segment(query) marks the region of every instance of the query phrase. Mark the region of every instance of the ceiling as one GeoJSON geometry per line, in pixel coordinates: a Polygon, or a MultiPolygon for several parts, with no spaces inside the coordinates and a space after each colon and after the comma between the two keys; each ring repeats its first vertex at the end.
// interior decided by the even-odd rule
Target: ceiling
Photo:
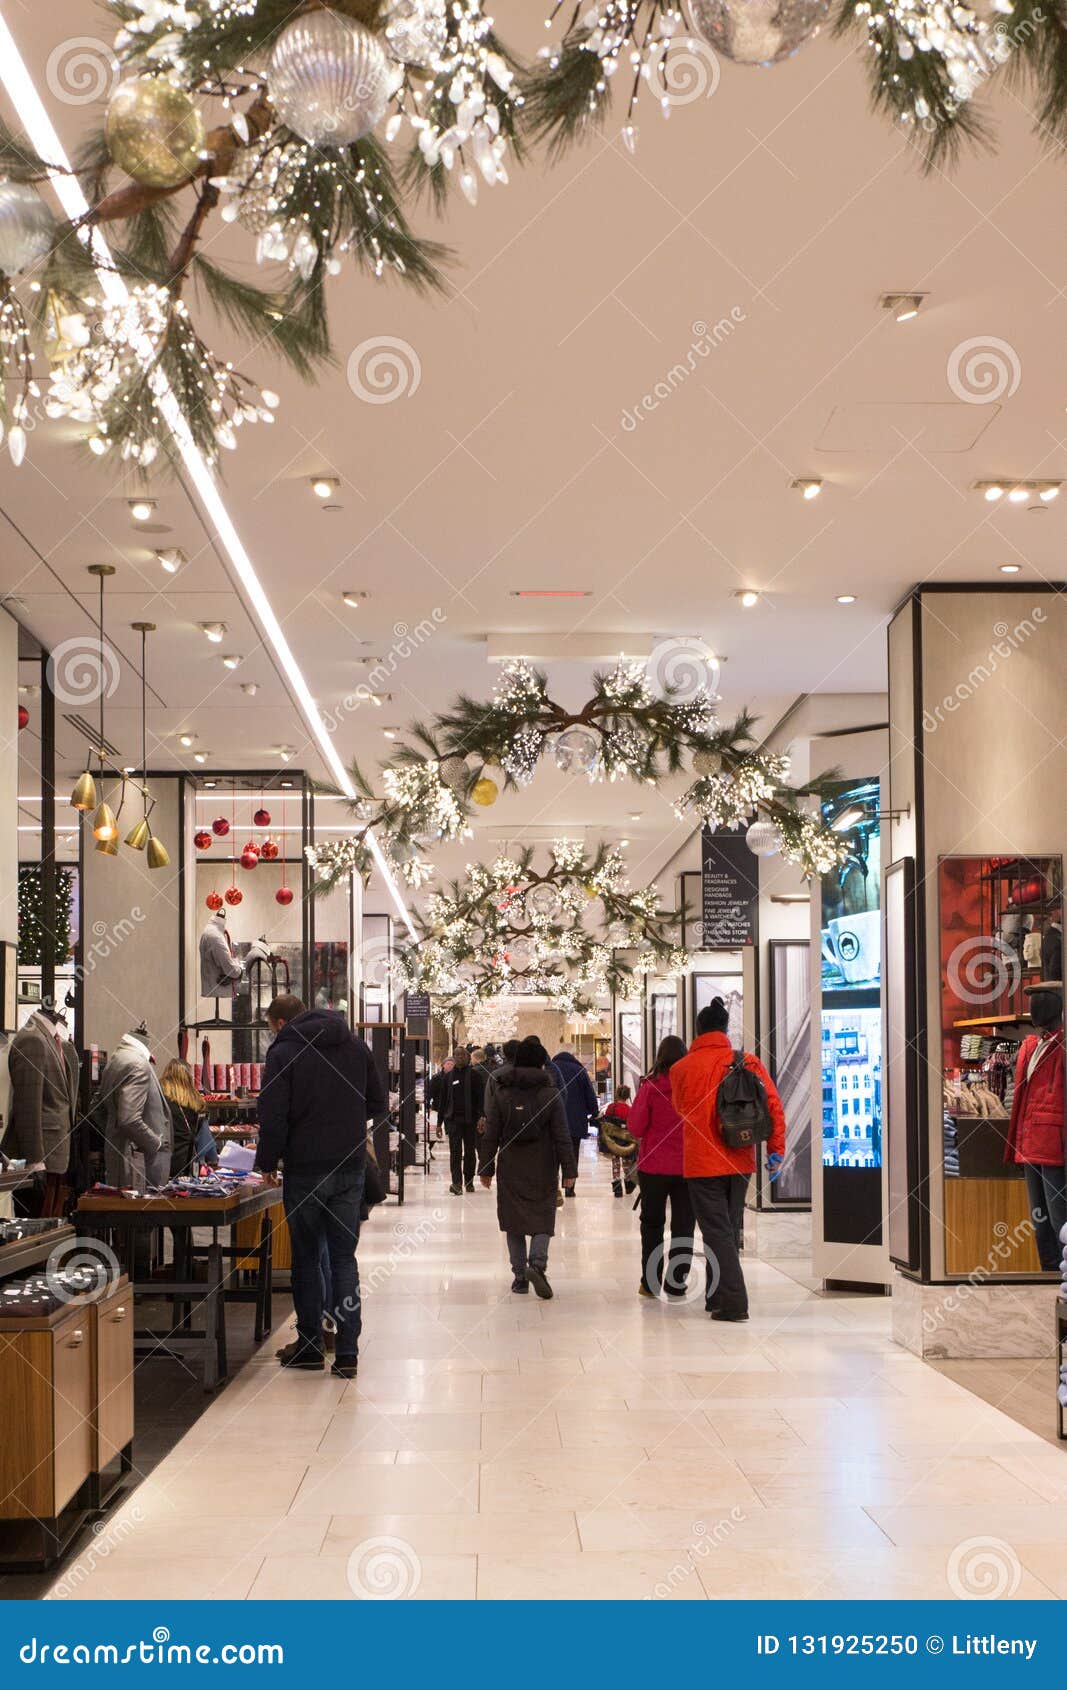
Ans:
{"type": "MultiPolygon", "coordinates": [[[[1065,168],[1035,139],[1022,93],[998,90],[999,151],[925,178],[895,132],[868,111],[865,66],[854,46],[821,39],[771,72],[724,64],[714,97],[644,120],[634,156],[612,132],[550,169],[538,158],[472,207],[457,198],[442,231],[425,211],[415,216],[456,251],[446,299],[428,301],[345,274],[333,284],[338,366],[309,388],[222,329],[215,344],[283,395],[275,426],[248,432],[225,466],[227,503],[343,758],[371,765],[389,749],[381,731],[445,706],[460,687],[484,695],[493,683],[486,638],[514,634],[520,646],[573,630],[614,652],[677,636],[700,637],[722,658],[723,713],[752,705],[768,728],[801,692],[879,693],[885,689],[884,623],[916,580],[997,580],[1001,562],[1022,564],[1021,580],[1061,578],[1066,498],[1040,510],[986,504],[970,484],[995,477],[1066,477],[1065,251],[1057,212],[1065,168]],[[412,392],[388,405],[363,402],[348,381],[349,353],[380,336],[405,341],[412,392]],[[999,402],[969,403],[954,392],[948,369],[963,341],[1004,341],[1011,388],[999,402]],[[353,702],[369,656],[389,666],[388,703],[353,702]],[[901,326],[878,306],[884,291],[926,292],[920,316],[901,326]],[[317,471],[340,478],[330,513],[308,487],[317,471]],[[587,590],[580,600],[515,598],[517,590],[587,590]],[[809,503],[790,487],[794,477],[821,477],[823,494],[809,503]],[[750,611],[733,596],[743,586],[764,594],[750,611]],[[345,589],[368,594],[358,610],[343,605],[345,589]]],[[[107,622],[124,667],[108,716],[108,737],[137,761],[140,686],[136,619],[159,624],[149,648],[150,763],[187,767],[194,748],[219,767],[275,768],[281,743],[318,775],[324,769],[184,487],[160,480],[152,533],[131,522],[128,493],[52,428],[34,434],[25,466],[0,477],[0,586],[46,646],[91,634],[96,592],[87,564],[113,561],[107,622]],[[153,560],[152,546],[181,545],[191,561],[171,578],[153,560]],[[226,642],[209,645],[197,623],[225,621],[226,642]],[[181,728],[199,736],[189,751],[176,742],[181,728]]],[[[486,814],[495,837],[563,826],[630,835],[642,863],[661,862],[683,835],[665,791],[592,785],[548,772],[486,814]]],[[[109,36],[104,10],[87,0],[31,8],[0,3],[41,90],[64,42],[109,36]]],[[[498,27],[517,51],[531,55],[545,38],[534,0],[500,0],[498,27]]],[[[70,150],[96,111],[48,97],[52,118],[70,150]]],[[[554,691],[577,703],[587,695],[589,661],[550,665],[554,691]]],[[[60,718],[64,772],[82,762],[82,744],[60,718]]],[[[252,265],[247,239],[226,229],[217,249],[252,265]]]]}

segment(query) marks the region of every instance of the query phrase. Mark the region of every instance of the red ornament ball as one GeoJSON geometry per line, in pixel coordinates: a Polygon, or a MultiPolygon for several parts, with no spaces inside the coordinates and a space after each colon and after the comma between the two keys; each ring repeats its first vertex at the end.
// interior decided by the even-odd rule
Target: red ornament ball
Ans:
{"type": "Polygon", "coordinates": [[[257,868],[259,861],[259,854],[257,850],[247,848],[241,853],[240,860],[241,866],[246,870],[251,870],[257,868]]]}
{"type": "Polygon", "coordinates": [[[248,840],[243,849],[245,853],[251,852],[258,858],[261,853],[261,847],[255,840],[248,840]]]}
{"type": "Polygon", "coordinates": [[[256,827],[265,829],[270,826],[271,820],[271,815],[266,809],[260,808],[254,814],[253,820],[256,827]]]}
{"type": "Polygon", "coordinates": [[[212,824],[212,831],[216,837],[224,837],[228,835],[230,830],[230,823],[228,819],[224,817],[217,817],[212,824]]]}
{"type": "Polygon", "coordinates": [[[287,906],[292,903],[294,895],[292,890],[286,886],[282,886],[276,891],[275,896],[276,902],[280,905],[287,906]]]}
{"type": "Polygon", "coordinates": [[[30,719],[28,709],[23,705],[18,705],[18,727],[21,732],[28,724],[30,719]]]}
{"type": "Polygon", "coordinates": [[[208,849],[212,843],[212,834],[208,831],[203,829],[196,832],[194,836],[194,843],[197,848],[201,850],[208,849]]]}
{"type": "Polygon", "coordinates": [[[216,913],[222,909],[225,902],[219,893],[213,891],[207,895],[205,901],[206,905],[209,910],[216,913]]]}
{"type": "Polygon", "coordinates": [[[224,895],[226,904],[235,907],[243,901],[243,894],[237,886],[232,886],[226,890],[224,895]]]}
{"type": "Polygon", "coordinates": [[[265,840],[260,848],[260,854],[261,860],[272,861],[276,860],[279,855],[279,846],[271,839],[265,840]]]}

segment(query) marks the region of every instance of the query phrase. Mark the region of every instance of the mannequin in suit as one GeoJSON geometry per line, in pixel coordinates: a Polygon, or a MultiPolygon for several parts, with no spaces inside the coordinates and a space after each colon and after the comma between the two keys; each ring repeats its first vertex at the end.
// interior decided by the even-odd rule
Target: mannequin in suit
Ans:
{"type": "Polygon", "coordinates": [[[106,1104],[105,1137],[105,1168],[107,1183],[143,1193],[146,1187],[165,1184],[169,1178],[172,1143],[171,1111],[152,1066],[148,1029],[143,1022],[121,1038],[106,1065],[101,1082],[101,1100],[106,1104]]]}
{"type": "Polygon", "coordinates": [[[12,1039],[7,1053],[11,1086],[11,1119],[2,1144],[5,1156],[26,1160],[27,1167],[44,1173],[43,1216],[62,1213],[64,1180],[70,1160],[72,1131],[77,1104],[79,1069],[77,1053],[66,1033],[66,1018],[50,1003],[34,1013],[12,1039]]]}
{"type": "Polygon", "coordinates": [[[221,911],[210,917],[200,937],[199,948],[201,979],[201,996],[233,998],[237,982],[242,979],[242,966],[233,956],[225,923],[225,914],[221,911]]]}

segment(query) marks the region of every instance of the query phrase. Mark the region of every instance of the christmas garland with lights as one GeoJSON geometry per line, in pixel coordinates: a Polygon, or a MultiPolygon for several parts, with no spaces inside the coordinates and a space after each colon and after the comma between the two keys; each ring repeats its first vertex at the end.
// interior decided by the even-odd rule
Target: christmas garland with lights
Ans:
{"type": "Polygon", "coordinates": [[[0,416],[15,465],[25,456],[32,401],[43,399],[45,413],[83,425],[92,451],[142,468],[177,457],[170,418],[175,400],[194,443],[213,466],[244,424],[271,421],[279,399],[211,350],[195,326],[192,293],[248,344],[272,350],[306,378],[332,356],[325,287],[347,259],[366,274],[392,277],[421,290],[439,288],[445,249],[412,233],[402,203],[423,193],[440,206],[452,181],[473,202],[480,183],[504,182],[518,144],[515,64],[475,0],[154,0],[110,0],[120,81],[111,95],[105,128],[86,142],[73,168],[92,209],[77,223],[56,220],[36,190],[59,170],[8,130],[0,131],[0,416]],[[254,236],[256,261],[273,269],[262,286],[205,256],[203,241],[215,215],[254,236]],[[35,345],[46,353],[51,371],[46,395],[31,368],[35,345]],[[107,230],[111,259],[85,237],[94,229],[107,230]],[[111,268],[126,288],[102,288],[98,271],[111,268]],[[411,140],[397,165],[387,149],[407,133],[411,140]],[[208,130],[201,110],[213,103],[222,121],[208,130]]]}
{"type": "MultiPolygon", "coordinates": [[[[41,864],[20,866],[18,877],[18,934],[17,953],[19,966],[42,967],[45,959],[46,932],[43,920],[43,877],[41,864]]],[[[73,870],[57,867],[55,871],[55,931],[52,937],[52,961],[56,967],[66,965],[70,956],[73,913],[73,870]]]]}
{"type": "Polygon", "coordinates": [[[801,788],[786,787],[787,757],[760,749],[754,737],[754,718],[746,712],[729,725],[718,725],[714,700],[705,688],[683,698],[670,688],[654,690],[644,664],[623,660],[610,672],[593,674],[591,697],[575,712],[549,696],[546,675],[520,659],[507,664],[488,702],[461,695],[449,710],[410,729],[410,744],[401,744],[381,773],[384,795],[380,800],[362,771],[354,766],[356,833],[308,850],[320,889],[326,892],[354,870],[368,878],[373,866],[369,833],[410,886],[421,887],[434,873],[425,855],[439,841],[470,837],[471,806],[490,807],[500,788],[486,769],[500,770],[506,787],[525,787],[550,751],[561,771],[584,774],[590,781],[627,779],[652,786],[687,769],[694,776],[675,804],[676,815],[718,830],[761,819],[774,825],[773,846],[811,878],[843,861],[843,841],[803,804],[825,788],[828,777],[801,788]]]}
{"type": "Polygon", "coordinates": [[[541,873],[534,868],[535,850],[526,849],[516,858],[499,857],[489,865],[469,864],[465,878],[430,896],[419,924],[421,939],[400,954],[397,965],[401,984],[408,990],[431,993],[446,1016],[460,1012],[487,998],[540,994],[568,1014],[590,1014],[607,993],[630,996],[637,973],[658,972],[670,977],[683,971],[689,958],[677,942],[679,912],[662,910],[655,885],[636,891],[629,887],[624,858],[617,848],[602,843],[591,856],[580,842],[561,840],[552,844],[548,866],[541,873]],[[619,948],[639,951],[632,964],[618,954],[619,948]]]}

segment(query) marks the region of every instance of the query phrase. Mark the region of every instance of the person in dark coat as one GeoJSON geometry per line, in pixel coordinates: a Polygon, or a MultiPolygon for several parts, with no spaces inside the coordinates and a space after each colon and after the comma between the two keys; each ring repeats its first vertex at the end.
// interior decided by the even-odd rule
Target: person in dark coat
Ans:
{"type": "MultiPolygon", "coordinates": [[[[549,1063],[550,1072],[554,1075],[563,1099],[568,1130],[573,1145],[576,1174],[578,1165],[578,1144],[589,1135],[590,1124],[598,1119],[599,1107],[595,1090],[586,1068],[573,1052],[564,1047],[549,1063]]],[[[573,1183],[567,1191],[567,1196],[574,1197],[573,1183]]]]}
{"type": "Polygon", "coordinates": [[[550,1239],[555,1227],[557,1167],[562,1167],[565,1186],[571,1191],[578,1172],[575,1147],[568,1128],[560,1091],[547,1069],[547,1053],[536,1037],[522,1040],[513,1062],[496,1071],[486,1102],[486,1127],[481,1146],[481,1180],[488,1190],[497,1175],[497,1210],[500,1229],[506,1234],[513,1275],[512,1291],[525,1295],[531,1282],[538,1296],[548,1300],[553,1294],[546,1273],[550,1239]]]}
{"type": "Polygon", "coordinates": [[[451,1176],[450,1192],[457,1196],[474,1190],[474,1179],[477,1163],[478,1126],[484,1116],[486,1088],[488,1076],[483,1067],[473,1064],[469,1050],[461,1046],[454,1054],[454,1065],[444,1084],[439,1114],[449,1139],[451,1176]]]}

